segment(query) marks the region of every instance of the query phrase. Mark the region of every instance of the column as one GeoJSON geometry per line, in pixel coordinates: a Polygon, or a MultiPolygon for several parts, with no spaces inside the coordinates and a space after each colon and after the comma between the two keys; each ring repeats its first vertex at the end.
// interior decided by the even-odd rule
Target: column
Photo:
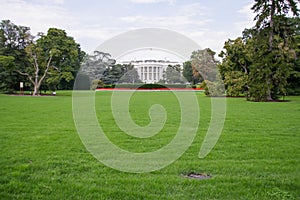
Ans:
{"type": "Polygon", "coordinates": [[[140,80],[143,81],[144,75],[143,67],[139,67],[140,71],[140,80]]]}
{"type": "Polygon", "coordinates": [[[144,67],[144,81],[147,81],[147,74],[148,72],[147,67],[144,67]]]}
{"type": "Polygon", "coordinates": [[[152,72],[152,66],[149,66],[149,81],[152,82],[153,81],[152,72]]]}

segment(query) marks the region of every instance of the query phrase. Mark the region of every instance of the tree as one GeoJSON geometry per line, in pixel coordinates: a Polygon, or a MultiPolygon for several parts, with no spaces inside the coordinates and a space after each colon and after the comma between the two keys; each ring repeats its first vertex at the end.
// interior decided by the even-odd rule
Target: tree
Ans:
{"type": "Polygon", "coordinates": [[[245,92],[249,89],[248,82],[249,68],[252,63],[251,54],[249,51],[250,43],[245,43],[241,37],[234,40],[230,40],[226,41],[224,45],[224,49],[219,55],[222,59],[222,63],[218,65],[219,71],[223,79],[226,90],[226,94],[229,96],[236,96],[245,95],[245,92]]]}
{"type": "Polygon", "coordinates": [[[299,16],[297,5],[298,0],[297,1],[291,0],[255,0],[255,3],[251,9],[258,15],[255,18],[256,22],[256,26],[250,31],[248,33],[247,39],[251,41],[255,44],[254,48],[252,52],[254,61],[250,68],[251,68],[251,72],[249,74],[249,91],[250,99],[257,101],[270,101],[278,98],[279,95],[285,95],[286,93],[287,78],[289,77],[291,70],[291,63],[292,51],[290,42],[291,38],[292,26],[286,22],[288,22],[287,14],[291,13],[295,16],[299,16]]]}
{"type": "Polygon", "coordinates": [[[133,67],[135,66],[131,64],[126,65],[125,63],[122,67],[123,70],[122,75],[118,82],[121,83],[141,83],[141,79],[140,81],[139,77],[137,70],[133,67]]]}
{"type": "Polygon", "coordinates": [[[73,87],[74,81],[73,81],[79,69],[85,55],[85,52],[81,50],[80,45],[76,43],[74,39],[68,35],[64,30],[54,28],[50,28],[47,33],[47,35],[40,34],[41,36],[37,41],[37,45],[44,49],[46,49],[57,52],[53,56],[52,61],[52,65],[60,70],[53,70],[56,68],[51,68],[49,74],[47,75],[46,82],[48,86],[52,86],[55,90],[57,86],[60,89],[72,89],[73,87]]]}
{"type": "Polygon", "coordinates": [[[222,58],[222,63],[218,66],[227,90],[227,95],[236,96],[245,92],[246,92],[248,100],[259,101],[267,101],[280,98],[280,96],[288,94],[287,86],[292,86],[293,88],[297,88],[297,84],[293,85],[292,82],[295,83],[300,82],[299,78],[299,70],[297,62],[298,58],[297,53],[300,47],[297,43],[297,35],[299,35],[299,22],[296,22],[298,18],[288,18],[284,16],[274,16],[274,34],[272,51],[269,51],[269,29],[266,28],[258,30],[257,28],[245,29],[243,33],[243,37],[225,42],[224,49],[220,54],[222,58]]]}
{"type": "Polygon", "coordinates": [[[29,43],[30,44],[33,38],[30,33],[30,28],[28,27],[15,25],[9,20],[3,20],[0,24],[0,52],[2,55],[5,54],[10,54],[11,56],[18,55],[24,55],[24,50],[22,53],[22,49],[23,51],[29,43]]]}
{"type": "Polygon", "coordinates": [[[292,65],[292,69],[290,75],[290,76],[287,81],[288,82],[287,89],[287,94],[290,95],[300,95],[300,19],[298,18],[289,18],[291,24],[292,22],[293,26],[291,27],[295,27],[294,34],[291,41],[292,47],[295,51],[296,58],[293,63],[292,65]]]}
{"type": "Polygon", "coordinates": [[[89,77],[91,81],[96,80],[101,80],[106,83],[110,82],[108,79],[110,68],[115,64],[115,60],[113,59],[111,59],[111,55],[107,53],[98,51],[94,51],[93,55],[87,55],[85,58],[85,60],[82,65],[81,71],[83,71],[80,73],[84,73],[89,77]]]}
{"type": "Polygon", "coordinates": [[[205,80],[209,80],[212,81],[216,80],[217,70],[217,66],[218,62],[214,59],[215,52],[208,48],[205,49],[192,52],[191,58],[192,62],[193,73],[195,77],[201,77],[205,80]]]}
{"type": "Polygon", "coordinates": [[[295,51],[292,46],[290,41],[292,38],[293,33],[288,30],[290,29],[294,29],[291,24],[287,24],[288,19],[283,16],[274,16],[274,22],[277,27],[273,33],[273,37],[272,51],[270,51],[270,44],[268,38],[268,34],[269,30],[268,28],[257,30],[258,29],[253,29],[247,33],[248,42],[252,42],[252,55],[253,63],[250,67],[249,80],[249,91],[250,99],[256,101],[271,101],[280,97],[278,96],[286,95],[286,91],[287,81],[291,73],[293,60],[295,59],[295,51]]]}
{"type": "Polygon", "coordinates": [[[183,83],[181,69],[180,65],[170,65],[166,68],[165,75],[165,79],[167,83],[183,83]]]}
{"type": "Polygon", "coordinates": [[[32,84],[34,88],[33,95],[38,95],[38,92],[43,82],[48,77],[48,83],[57,84],[62,79],[66,80],[67,82],[73,79],[74,68],[78,68],[81,61],[81,53],[79,45],[75,42],[73,38],[68,36],[64,30],[54,28],[50,28],[47,33],[47,35],[39,34],[39,38],[26,47],[26,51],[29,63],[21,68],[17,68],[16,71],[20,74],[26,76],[32,84]]]}
{"type": "Polygon", "coordinates": [[[194,75],[201,76],[203,77],[203,81],[200,85],[200,87],[204,89],[207,96],[223,96],[225,91],[223,85],[222,80],[218,72],[217,66],[219,62],[214,59],[215,52],[208,48],[205,49],[192,52],[191,58],[192,60],[192,64],[194,75]]]}
{"type": "Polygon", "coordinates": [[[27,60],[25,49],[28,44],[30,44],[33,38],[30,33],[30,28],[23,26],[19,26],[14,24],[9,20],[3,20],[0,24],[0,54],[1,58],[0,71],[0,75],[1,83],[0,90],[6,92],[10,93],[15,90],[19,89],[19,82],[25,79],[17,73],[14,69],[22,67],[27,60]]]}
{"type": "Polygon", "coordinates": [[[12,75],[13,71],[10,69],[13,69],[15,65],[14,63],[15,59],[13,56],[4,56],[0,55],[0,79],[4,81],[1,81],[0,84],[0,91],[6,92],[9,93],[13,92],[13,89],[12,84],[13,86],[15,82],[19,82],[16,80],[16,76],[12,75]]]}
{"type": "Polygon", "coordinates": [[[193,69],[191,61],[187,61],[183,63],[183,72],[182,72],[184,77],[185,77],[187,81],[193,84],[199,83],[199,82],[203,81],[202,77],[198,75],[197,77],[197,75],[195,76],[193,72],[193,69]]]}
{"type": "Polygon", "coordinates": [[[286,16],[290,11],[293,15],[297,16],[299,15],[297,5],[297,1],[299,4],[299,0],[293,1],[295,0],[255,0],[255,3],[251,9],[257,14],[254,20],[258,20],[256,22],[256,28],[259,29],[263,29],[268,28],[269,34],[269,51],[272,51],[274,38],[274,33],[276,25],[275,24],[275,17],[278,16],[282,15],[286,16]]]}
{"type": "Polygon", "coordinates": [[[38,92],[41,85],[47,75],[49,70],[50,70],[50,66],[51,67],[55,68],[51,64],[53,53],[49,53],[49,56],[45,59],[42,55],[43,50],[36,45],[32,44],[27,47],[26,48],[31,66],[29,65],[25,67],[21,70],[22,69],[16,69],[17,72],[22,75],[27,77],[32,84],[34,88],[33,95],[38,95],[38,92]]]}

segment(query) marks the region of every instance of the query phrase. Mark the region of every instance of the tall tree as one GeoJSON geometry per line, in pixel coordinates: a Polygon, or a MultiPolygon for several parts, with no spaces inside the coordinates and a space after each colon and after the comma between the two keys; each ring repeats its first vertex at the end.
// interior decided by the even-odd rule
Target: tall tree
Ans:
{"type": "Polygon", "coordinates": [[[245,93],[248,89],[248,80],[249,68],[252,63],[251,54],[249,50],[251,44],[246,44],[241,37],[234,40],[230,40],[226,41],[224,45],[224,49],[219,55],[222,59],[222,63],[218,65],[218,67],[224,81],[224,84],[226,88],[226,94],[229,96],[234,96],[245,95],[245,93]]]}
{"type": "MultiPolygon", "coordinates": [[[[263,91],[258,96],[254,96],[257,94],[253,89],[255,88],[255,84],[253,84],[252,93],[254,99],[261,101],[267,100],[269,101],[274,99],[274,95],[277,95],[274,90],[280,93],[285,93],[286,80],[289,75],[289,65],[290,43],[289,45],[290,36],[288,32],[290,25],[286,23],[287,21],[287,15],[291,14],[295,16],[299,16],[299,11],[297,7],[297,1],[299,4],[300,0],[255,0],[255,3],[251,9],[257,14],[255,18],[256,22],[255,33],[252,38],[256,41],[257,47],[261,49],[261,51],[253,56],[256,56],[256,61],[253,66],[261,76],[257,76],[253,75],[253,79],[250,78],[253,82],[260,82],[265,90],[265,95],[263,91]],[[285,76],[280,77],[279,78],[278,73],[285,76]],[[255,79],[260,77],[259,81],[255,79]],[[265,38],[267,34],[269,38],[265,38]]],[[[256,70],[252,70],[253,73],[256,70]]]]}
{"type": "Polygon", "coordinates": [[[141,83],[141,79],[140,81],[138,73],[136,69],[135,67],[134,69],[134,65],[130,64],[126,65],[125,63],[122,67],[123,71],[122,73],[122,77],[120,78],[118,82],[121,83],[141,83]]]}
{"type": "Polygon", "coordinates": [[[0,75],[1,83],[0,90],[6,92],[10,93],[18,89],[20,81],[24,81],[24,78],[20,76],[17,72],[14,71],[15,68],[19,68],[23,66],[27,61],[25,49],[28,44],[30,44],[33,38],[30,33],[30,28],[24,26],[20,26],[16,25],[9,20],[3,20],[0,24],[0,55],[2,61],[0,65],[0,75]]]}
{"type": "Polygon", "coordinates": [[[172,84],[173,83],[183,83],[181,69],[180,65],[170,65],[166,68],[165,75],[166,83],[172,84]]]}
{"type": "Polygon", "coordinates": [[[115,60],[111,58],[111,55],[107,53],[98,51],[94,51],[93,54],[94,55],[88,55],[86,56],[81,68],[82,73],[86,74],[90,79],[91,81],[96,80],[101,80],[105,78],[105,77],[109,75],[109,71],[111,67],[111,66],[115,64],[115,60]]]}
{"type": "Polygon", "coordinates": [[[183,71],[182,73],[183,75],[189,83],[195,84],[200,82],[204,80],[203,79],[201,75],[199,74],[195,75],[193,72],[192,62],[191,61],[187,61],[183,63],[183,71]]]}
{"type": "Polygon", "coordinates": [[[54,88],[59,87],[59,89],[72,89],[74,82],[74,77],[76,76],[79,69],[82,61],[86,53],[82,51],[79,44],[75,42],[74,38],[68,36],[66,32],[63,30],[55,28],[50,28],[46,35],[41,34],[41,38],[37,39],[37,45],[44,49],[48,49],[51,51],[57,51],[53,56],[52,61],[52,65],[60,70],[52,70],[56,68],[51,68],[49,73],[46,79],[46,83],[53,86],[54,88]]]}
{"type": "Polygon", "coordinates": [[[28,46],[27,45],[26,49],[29,59],[30,64],[26,66],[21,69],[17,68],[16,70],[19,74],[27,77],[32,84],[34,88],[33,95],[38,95],[39,89],[46,76],[47,76],[50,69],[50,67],[52,67],[58,70],[59,69],[51,65],[52,57],[55,52],[49,52],[49,55],[45,58],[43,55],[43,49],[42,49],[35,44],[32,44],[28,46]]]}
{"type": "Polygon", "coordinates": [[[215,57],[215,52],[208,48],[205,49],[192,52],[191,59],[192,63],[193,73],[195,77],[201,77],[205,80],[209,80],[212,81],[216,80],[217,68],[217,64],[219,63],[215,60],[214,55],[215,57]]]}
{"type": "Polygon", "coordinates": [[[295,30],[293,31],[293,35],[291,43],[292,45],[292,47],[295,51],[296,58],[293,63],[292,68],[291,74],[287,81],[288,81],[287,92],[288,95],[300,95],[300,18],[296,17],[297,18],[291,18],[289,19],[290,23],[294,24],[295,30]]]}
{"type": "Polygon", "coordinates": [[[38,95],[38,92],[42,84],[48,76],[49,78],[48,82],[55,81],[58,83],[61,79],[65,79],[67,81],[74,79],[73,72],[75,67],[79,68],[82,57],[81,51],[79,45],[75,42],[73,38],[68,36],[64,30],[54,28],[50,28],[47,33],[47,35],[39,34],[40,38],[30,44],[26,48],[27,56],[29,61],[28,65],[24,65],[24,67],[15,69],[18,73],[27,77],[32,84],[34,88],[33,95],[38,95]]]}
{"type": "Polygon", "coordinates": [[[17,51],[20,50],[24,50],[28,44],[30,44],[33,38],[30,33],[30,29],[29,27],[21,26],[16,25],[9,20],[3,20],[0,24],[0,53],[3,54],[17,54],[16,50],[17,51]]]}
{"type": "Polygon", "coordinates": [[[269,32],[269,51],[272,51],[274,38],[275,20],[275,16],[279,16],[282,15],[286,16],[290,11],[294,16],[299,16],[299,11],[297,7],[297,2],[300,3],[300,1],[298,0],[255,0],[255,4],[253,5],[252,10],[257,14],[254,20],[256,20],[256,27],[259,29],[263,29],[268,28],[269,32]]]}
{"type": "Polygon", "coordinates": [[[249,48],[253,61],[249,68],[250,69],[248,82],[249,86],[249,96],[250,100],[257,101],[269,101],[280,98],[278,97],[286,94],[285,88],[287,84],[287,80],[290,75],[291,69],[291,65],[293,61],[293,55],[292,51],[284,47],[284,41],[277,36],[275,37],[273,50],[270,52],[268,49],[268,42],[267,37],[264,38],[260,36],[252,38],[254,39],[249,40],[252,44],[249,48]]]}
{"type": "Polygon", "coordinates": [[[269,51],[269,40],[268,28],[258,30],[257,28],[249,29],[245,29],[243,33],[243,37],[225,42],[224,49],[220,55],[223,59],[221,64],[218,66],[226,87],[228,95],[235,96],[243,93],[245,88],[247,89],[248,99],[255,101],[266,101],[278,98],[283,95],[289,94],[290,91],[296,91],[300,82],[299,63],[298,55],[299,53],[299,18],[287,18],[283,16],[275,16],[274,21],[275,27],[273,45],[272,51],[269,51]],[[292,88],[287,92],[287,86],[292,88]]]}
{"type": "Polygon", "coordinates": [[[18,83],[17,77],[11,73],[13,73],[13,69],[15,65],[14,63],[15,59],[13,56],[6,56],[0,55],[0,81],[1,79],[0,86],[0,91],[7,93],[11,93],[14,91],[14,87],[13,87],[15,83],[18,83]]]}

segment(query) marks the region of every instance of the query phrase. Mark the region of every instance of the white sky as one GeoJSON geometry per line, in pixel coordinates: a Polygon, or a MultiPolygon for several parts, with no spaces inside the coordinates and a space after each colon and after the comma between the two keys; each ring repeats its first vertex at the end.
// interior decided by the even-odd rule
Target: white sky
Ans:
{"type": "Polygon", "coordinates": [[[48,28],[55,27],[63,29],[79,43],[84,51],[90,53],[96,49],[101,43],[121,33],[138,28],[164,28],[178,32],[192,39],[204,48],[208,47],[219,53],[222,49],[224,42],[230,38],[233,39],[241,35],[244,28],[251,28],[254,24],[253,20],[254,15],[250,9],[255,0],[80,0],[0,0],[0,20],[10,19],[13,23],[30,27],[32,34],[36,35],[37,32],[47,32],[48,28]]]}

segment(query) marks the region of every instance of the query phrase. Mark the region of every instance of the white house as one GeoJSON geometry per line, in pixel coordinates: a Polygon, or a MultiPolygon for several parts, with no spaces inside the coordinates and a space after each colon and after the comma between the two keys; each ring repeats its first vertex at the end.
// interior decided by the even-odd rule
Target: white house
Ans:
{"type": "Polygon", "coordinates": [[[134,60],[132,61],[123,61],[119,63],[122,64],[129,64],[133,65],[136,70],[137,70],[140,80],[145,83],[155,83],[159,81],[159,80],[163,80],[166,78],[163,76],[166,69],[169,65],[180,65],[181,68],[183,68],[182,63],[180,62],[175,61],[159,60],[134,60]]]}

